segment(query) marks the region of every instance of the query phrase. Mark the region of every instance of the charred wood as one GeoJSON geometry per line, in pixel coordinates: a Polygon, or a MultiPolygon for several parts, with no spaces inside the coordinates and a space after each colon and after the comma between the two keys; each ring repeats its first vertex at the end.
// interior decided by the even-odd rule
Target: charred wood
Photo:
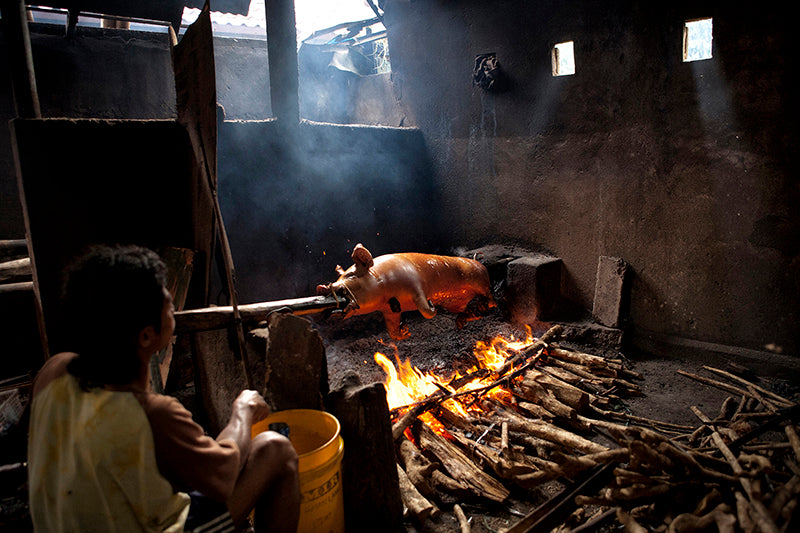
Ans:
{"type": "Polygon", "coordinates": [[[509,491],[495,479],[488,475],[455,446],[443,437],[437,434],[425,424],[421,424],[419,434],[421,447],[434,455],[449,473],[451,477],[466,486],[477,495],[498,502],[503,502],[509,495],[509,491]]]}

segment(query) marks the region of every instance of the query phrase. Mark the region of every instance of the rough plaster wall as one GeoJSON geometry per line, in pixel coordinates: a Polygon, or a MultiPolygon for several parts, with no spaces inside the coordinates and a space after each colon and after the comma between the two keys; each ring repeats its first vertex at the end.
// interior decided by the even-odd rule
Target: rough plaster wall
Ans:
{"type": "MultiPolygon", "coordinates": [[[[368,131],[359,129],[342,136],[335,127],[317,127],[303,145],[301,173],[287,181],[283,159],[288,145],[268,141],[275,132],[267,125],[250,137],[245,126],[222,127],[220,163],[221,194],[249,196],[248,212],[225,208],[249,301],[299,296],[319,280],[328,281],[336,263],[347,263],[351,240],[364,238],[377,254],[407,249],[435,251],[440,229],[448,234],[443,248],[509,240],[545,247],[565,260],[565,295],[590,309],[599,254],[627,259],[635,272],[631,317],[635,329],[758,349],[772,341],[797,354],[798,274],[798,192],[796,165],[796,111],[791,100],[794,66],[789,50],[788,13],[762,13],[711,1],[692,10],[673,3],[668,7],[634,3],[564,2],[409,2],[394,0],[385,5],[393,72],[389,78],[396,107],[385,112],[390,125],[418,126],[423,134],[391,155],[392,140],[383,136],[377,165],[368,131]],[[714,15],[715,60],[683,65],[678,58],[683,20],[703,15],[714,15]],[[495,50],[512,84],[506,93],[491,95],[471,86],[474,55],[495,50]],[[574,38],[579,73],[555,79],[550,74],[550,46],[574,38]],[[352,143],[342,149],[330,141],[341,136],[352,143]],[[292,227],[264,218],[265,210],[292,227]],[[427,156],[436,172],[436,182],[431,182],[427,156]],[[380,200],[399,197],[391,206],[380,200]]],[[[131,117],[172,112],[174,92],[166,44],[142,43],[141,58],[136,42],[108,34],[110,39],[63,43],[63,37],[43,36],[51,59],[37,64],[44,83],[43,108],[72,116],[113,116],[118,110],[131,117]],[[62,72],[73,61],[94,82],[86,85],[62,72]],[[97,47],[105,59],[98,65],[82,65],[97,47]],[[142,68],[158,76],[131,75],[142,68]]],[[[224,107],[257,117],[268,112],[269,92],[246,80],[235,48],[217,49],[219,96],[224,107]]],[[[3,239],[23,236],[10,150],[6,149],[2,210],[3,239]]],[[[5,92],[2,110],[11,117],[10,95],[5,92]]],[[[258,46],[252,45],[245,54],[259,58],[258,46]]],[[[367,121],[371,111],[359,110],[359,120],[367,121]]],[[[263,81],[267,68],[254,67],[263,81]]]]}
{"type": "Polygon", "coordinates": [[[774,342],[790,353],[797,353],[798,287],[798,191],[796,174],[788,163],[798,141],[790,102],[790,36],[785,13],[761,13],[712,2],[690,8],[677,4],[569,2],[392,2],[385,6],[394,80],[408,114],[426,135],[442,192],[444,225],[452,243],[479,243],[505,239],[546,247],[565,261],[565,294],[584,308],[591,308],[598,255],[622,256],[635,270],[631,319],[638,333],[654,332],[755,349],[774,342]],[[700,16],[714,16],[714,60],[682,64],[680,56],[683,21],[700,16]],[[492,95],[470,85],[473,57],[483,52],[495,52],[511,83],[508,91],[492,95]],[[550,47],[565,40],[575,40],[576,76],[551,77],[550,47]]]}
{"type": "Polygon", "coordinates": [[[429,161],[421,134],[415,130],[304,123],[295,131],[282,130],[275,122],[225,122],[220,128],[219,151],[219,177],[220,201],[234,256],[242,303],[285,299],[314,295],[317,285],[336,280],[335,265],[350,267],[352,248],[361,241],[375,256],[398,251],[436,251],[439,245],[438,194],[432,187],[429,161]]]}
{"type": "MultiPolygon", "coordinates": [[[[130,119],[175,118],[175,92],[167,33],[136,32],[77,27],[74,35],[67,37],[65,27],[58,25],[31,23],[30,27],[31,41],[38,93],[43,117],[130,119]]],[[[17,239],[26,237],[9,137],[7,133],[0,138],[0,239],[17,239]]],[[[5,49],[0,56],[0,74],[4,82],[0,91],[0,115],[3,125],[16,116],[5,49]]],[[[92,164],[92,147],[87,146],[78,156],[92,164]]]]}

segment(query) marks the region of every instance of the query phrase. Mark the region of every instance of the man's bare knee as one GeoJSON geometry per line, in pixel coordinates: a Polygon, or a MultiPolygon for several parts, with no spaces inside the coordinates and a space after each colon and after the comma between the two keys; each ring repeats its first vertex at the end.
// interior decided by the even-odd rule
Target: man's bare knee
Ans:
{"type": "Polygon", "coordinates": [[[259,434],[255,437],[251,443],[250,457],[248,462],[252,462],[254,467],[259,468],[267,467],[269,465],[279,471],[286,471],[286,473],[296,473],[298,470],[298,455],[291,443],[289,439],[278,433],[271,431],[267,431],[259,434]]]}

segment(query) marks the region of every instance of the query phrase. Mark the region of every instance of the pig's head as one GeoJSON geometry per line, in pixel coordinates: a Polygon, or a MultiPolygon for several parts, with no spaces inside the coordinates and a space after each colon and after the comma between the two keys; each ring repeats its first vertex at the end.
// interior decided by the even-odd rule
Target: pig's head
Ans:
{"type": "Polygon", "coordinates": [[[342,294],[350,300],[344,311],[344,317],[347,318],[356,314],[361,314],[371,312],[370,306],[361,307],[370,300],[369,296],[374,290],[375,281],[368,271],[374,264],[372,254],[360,243],[355,246],[351,256],[355,263],[345,271],[340,265],[336,265],[336,271],[339,277],[336,281],[326,285],[317,285],[317,295],[336,294],[342,294]]]}

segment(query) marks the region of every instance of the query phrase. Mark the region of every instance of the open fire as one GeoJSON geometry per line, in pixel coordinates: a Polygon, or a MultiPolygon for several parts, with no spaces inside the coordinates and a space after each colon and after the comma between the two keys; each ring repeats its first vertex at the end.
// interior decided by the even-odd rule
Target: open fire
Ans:
{"type": "MultiPolygon", "coordinates": [[[[499,335],[488,343],[478,340],[473,353],[478,363],[463,375],[456,373],[448,378],[429,373],[424,373],[412,365],[408,359],[401,362],[394,344],[396,366],[383,354],[379,352],[375,353],[374,358],[377,364],[381,366],[386,374],[387,403],[390,409],[401,413],[417,403],[439,392],[454,394],[458,392],[453,387],[453,383],[460,383],[461,390],[470,391],[481,389],[490,383],[487,375],[501,370],[508,360],[521,350],[532,345],[535,341],[528,327],[526,340],[505,339],[499,335]]],[[[468,416],[469,412],[477,409],[473,402],[466,401],[466,396],[448,398],[441,403],[442,407],[450,410],[462,416],[468,416]]],[[[485,391],[490,395],[495,391],[485,391]]]]}
{"type": "Polygon", "coordinates": [[[508,510],[512,500],[536,503],[535,509],[504,531],[514,533],[576,527],[582,524],[623,526],[630,531],[699,531],[717,525],[720,531],[784,531],[791,525],[800,490],[800,442],[794,424],[784,424],[788,443],[747,445],[761,435],[752,433],[753,421],[770,416],[797,417],[798,404],[718,369],[707,369],[728,379],[729,383],[686,373],[688,377],[733,393],[726,410],[713,419],[692,406],[701,424],[695,427],[637,417],[625,411],[624,398],[642,393],[635,381],[643,378],[617,359],[601,357],[557,345],[561,330],[557,325],[536,340],[529,331],[524,340],[495,338],[489,343],[477,343],[473,352],[478,363],[462,375],[440,376],[420,370],[394,352],[395,365],[383,352],[373,355],[383,369],[396,449],[402,499],[407,511],[419,522],[444,530],[443,515],[458,521],[461,532],[471,531],[464,509],[472,505],[508,510]],[[538,489],[546,484],[562,491],[540,505],[538,489]],[[768,456],[754,450],[769,450],[768,456]]]}

